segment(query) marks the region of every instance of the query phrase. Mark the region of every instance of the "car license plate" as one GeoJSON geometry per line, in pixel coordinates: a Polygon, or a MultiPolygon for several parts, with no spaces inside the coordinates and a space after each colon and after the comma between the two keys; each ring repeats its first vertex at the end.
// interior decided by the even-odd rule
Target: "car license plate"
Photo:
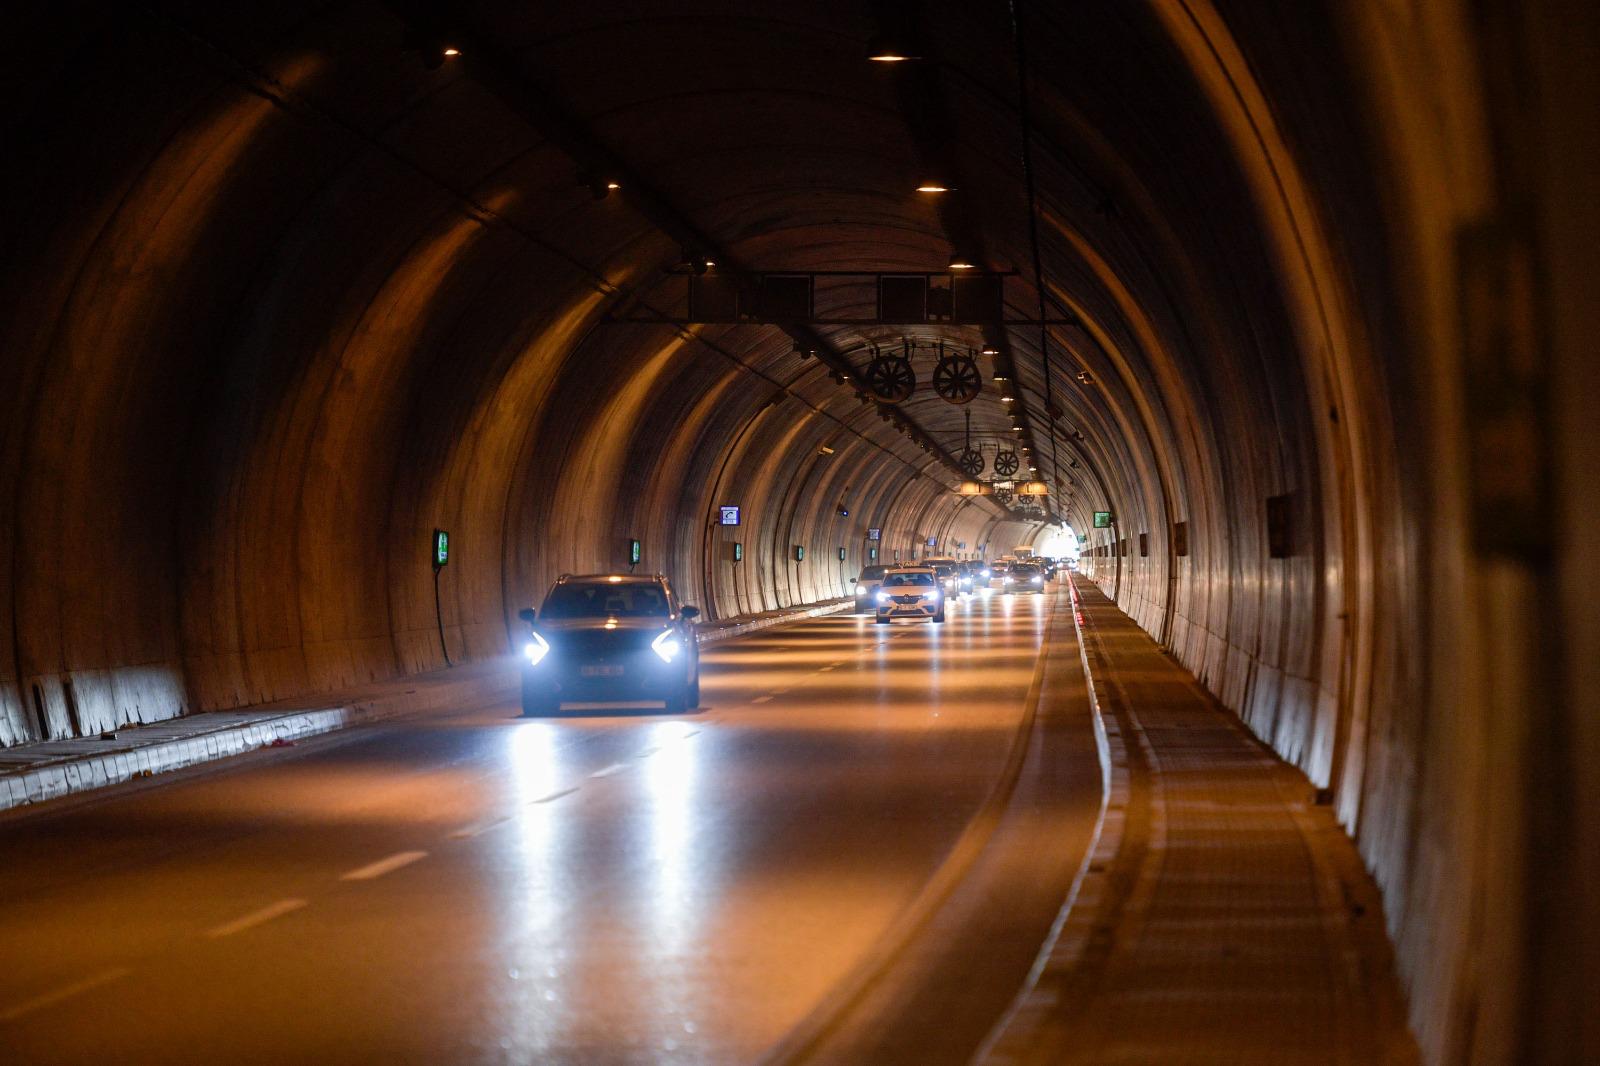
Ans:
{"type": "Polygon", "coordinates": [[[619,665],[585,665],[580,668],[581,677],[617,677],[623,675],[623,667],[619,665]]]}

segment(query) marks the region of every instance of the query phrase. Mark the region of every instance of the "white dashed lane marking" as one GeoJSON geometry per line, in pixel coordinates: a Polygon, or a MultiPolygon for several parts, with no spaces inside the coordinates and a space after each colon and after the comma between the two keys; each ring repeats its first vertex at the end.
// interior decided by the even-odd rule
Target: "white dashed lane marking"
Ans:
{"type": "Polygon", "coordinates": [[[758,697],[752,700],[751,703],[756,704],[764,703],[770,701],[773,697],[770,695],[763,695],[765,696],[758,697]]]}
{"type": "Polygon", "coordinates": [[[303,899],[291,898],[280,900],[234,920],[212,928],[205,933],[206,937],[214,939],[230,936],[255,927],[307,906],[307,901],[303,899]]]}
{"type": "Polygon", "coordinates": [[[358,881],[371,880],[415,862],[427,856],[428,852],[417,850],[400,852],[347,872],[340,876],[341,881],[358,881]]]}
{"type": "Polygon", "coordinates": [[[604,778],[626,769],[626,765],[622,763],[614,763],[604,768],[596,771],[589,775],[592,778],[604,778]]]}
{"type": "Polygon", "coordinates": [[[102,971],[84,979],[21,1002],[0,1010],[0,1022],[11,1022],[36,1011],[44,1009],[76,996],[130,975],[132,971],[125,967],[117,967],[102,971]]]}

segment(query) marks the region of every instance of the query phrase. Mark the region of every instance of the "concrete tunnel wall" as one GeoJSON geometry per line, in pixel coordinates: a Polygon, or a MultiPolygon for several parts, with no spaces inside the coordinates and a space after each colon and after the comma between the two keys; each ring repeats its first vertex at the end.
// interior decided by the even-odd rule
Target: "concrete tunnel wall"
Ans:
{"type": "MultiPolygon", "coordinates": [[[[462,63],[429,72],[402,49],[405,3],[252,7],[59,5],[27,14],[5,82],[10,108],[0,276],[0,744],[311,693],[441,667],[428,534],[450,529],[455,553],[439,582],[446,641],[456,662],[504,654],[515,618],[559,573],[625,567],[627,538],[715,618],[844,595],[878,525],[886,560],[926,541],[1007,550],[1038,528],[951,492],[953,478],[774,330],[608,323],[619,307],[667,307],[680,244],[623,194],[596,201],[573,180],[579,165],[462,63]],[[745,508],[737,532],[711,526],[720,502],[745,508]]],[[[1571,535],[1592,501],[1593,445],[1572,430],[1598,391],[1581,348],[1595,311],[1575,279],[1593,262],[1593,208],[1582,195],[1597,136],[1564,101],[1594,98],[1595,14],[1577,5],[1442,1],[1413,5],[1145,0],[1084,10],[1029,9],[1045,299],[1082,323],[1051,328],[1049,374],[1036,329],[1010,331],[1020,388],[1036,413],[1046,393],[1065,409],[1051,436],[1034,414],[1035,452],[1064,515],[1089,535],[1085,569],[1258,735],[1324,790],[1382,886],[1415,1028],[1430,1062],[1554,1061],[1595,1041],[1594,1020],[1560,994],[1595,981],[1596,906],[1573,891],[1600,852],[1592,815],[1569,803],[1598,766],[1592,610],[1569,591],[1595,582],[1571,535]],[[1534,371],[1512,362],[1486,391],[1471,309],[1505,291],[1504,334],[1534,333],[1534,371]],[[1267,499],[1283,500],[1288,554],[1271,554],[1267,499]],[[1494,508],[1523,508],[1531,535],[1497,534],[1494,508]],[[1541,285],[1531,308],[1514,287],[1526,275],[1541,285]],[[1094,510],[1115,512],[1113,531],[1091,531],[1094,510]]],[[[853,7],[680,4],[649,18],[612,4],[477,13],[565,92],[578,117],[744,260],[789,269],[926,269],[955,247],[1024,270],[1017,315],[1033,305],[1010,38],[1003,9],[924,3],[921,28],[944,73],[938,138],[922,137],[860,54],[871,20],[853,7]],[[932,168],[957,174],[964,210],[886,194],[932,168]]],[[[955,439],[954,411],[922,390],[904,410],[955,439]]],[[[990,436],[1006,429],[993,405],[977,415],[990,436]]]]}

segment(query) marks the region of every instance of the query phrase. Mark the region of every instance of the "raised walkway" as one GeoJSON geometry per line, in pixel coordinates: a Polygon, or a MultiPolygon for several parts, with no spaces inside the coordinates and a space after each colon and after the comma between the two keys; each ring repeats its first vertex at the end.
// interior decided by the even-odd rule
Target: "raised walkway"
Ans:
{"type": "MultiPolygon", "coordinates": [[[[402,716],[446,709],[482,706],[514,699],[519,682],[515,655],[377,682],[355,688],[227,711],[206,712],[150,724],[126,726],[100,735],[34,742],[0,749],[0,812],[110,786],[344,728],[402,716]]],[[[855,601],[847,598],[704,623],[697,627],[699,643],[705,645],[777,625],[849,609],[855,601]]]]}
{"type": "Polygon", "coordinates": [[[1396,982],[1378,894],[1352,844],[1301,773],[1274,755],[1089,581],[1075,579],[1081,645],[1109,755],[1109,787],[1100,838],[1033,976],[978,1058],[986,1064],[1272,1064],[1410,1064],[1418,1059],[1396,982]]]}

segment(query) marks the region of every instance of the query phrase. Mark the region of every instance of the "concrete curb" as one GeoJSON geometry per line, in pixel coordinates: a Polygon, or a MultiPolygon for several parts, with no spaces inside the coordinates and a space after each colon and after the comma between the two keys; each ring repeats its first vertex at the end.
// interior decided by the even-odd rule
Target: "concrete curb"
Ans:
{"type": "MultiPolygon", "coordinates": [[[[397,681],[413,686],[395,694],[382,693],[326,706],[277,711],[245,710],[211,712],[128,729],[126,737],[101,743],[84,737],[51,745],[105,744],[101,750],[80,754],[63,752],[62,757],[0,774],[0,811],[29,806],[241,754],[282,741],[292,741],[355,726],[442,708],[511,698],[519,683],[510,657],[504,670],[487,663],[468,665],[477,673],[464,677],[418,675],[397,681]],[[163,732],[177,734],[161,740],[163,732]]],[[[701,635],[699,643],[703,646],[784,624],[840,612],[854,605],[852,598],[754,618],[701,635]]]]}

